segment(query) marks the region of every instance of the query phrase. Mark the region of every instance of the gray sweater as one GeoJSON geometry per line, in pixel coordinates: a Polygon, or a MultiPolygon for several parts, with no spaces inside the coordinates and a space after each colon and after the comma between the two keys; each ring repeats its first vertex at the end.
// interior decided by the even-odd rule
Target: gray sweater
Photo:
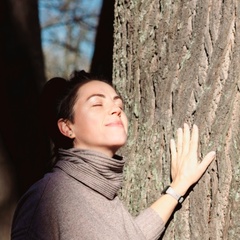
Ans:
{"type": "Polygon", "coordinates": [[[73,240],[93,240],[97,239],[106,240],[133,240],[158,239],[164,228],[164,224],[160,217],[150,208],[146,209],[137,217],[133,218],[126,209],[118,197],[117,192],[122,185],[123,173],[124,159],[109,158],[99,153],[91,151],[74,149],[60,150],[59,155],[59,159],[52,172],[45,175],[42,179],[32,186],[19,202],[15,213],[12,228],[12,239],[23,240],[52,240],[56,239],[73,240]]]}

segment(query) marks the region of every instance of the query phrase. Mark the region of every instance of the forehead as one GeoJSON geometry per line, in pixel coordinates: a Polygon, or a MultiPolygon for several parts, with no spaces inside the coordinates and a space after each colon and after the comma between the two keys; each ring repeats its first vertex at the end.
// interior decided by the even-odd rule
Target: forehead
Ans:
{"type": "Polygon", "coordinates": [[[87,97],[92,94],[99,93],[109,95],[118,95],[113,87],[109,84],[105,82],[97,80],[93,80],[91,81],[86,83],[81,86],[78,90],[78,97],[87,97]]]}

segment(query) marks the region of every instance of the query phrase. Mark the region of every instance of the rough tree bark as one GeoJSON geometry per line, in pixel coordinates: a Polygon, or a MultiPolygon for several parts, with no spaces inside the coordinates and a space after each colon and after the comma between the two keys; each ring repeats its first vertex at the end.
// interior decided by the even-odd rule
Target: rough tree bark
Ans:
{"type": "Polygon", "coordinates": [[[203,177],[193,189],[180,210],[176,212],[162,239],[238,239],[240,235],[240,139],[240,65],[240,6],[238,0],[231,0],[221,1],[215,0],[173,1],[165,0],[161,1],[153,0],[117,0],[115,4],[115,21],[113,69],[113,79],[126,103],[126,110],[130,119],[130,131],[128,143],[122,153],[128,156],[128,163],[125,172],[126,183],[122,191],[122,196],[132,213],[136,214],[159,196],[161,189],[170,182],[170,161],[169,142],[176,132],[177,128],[182,126],[185,121],[191,124],[196,123],[200,129],[200,158],[211,150],[217,150],[217,158],[211,165],[203,177]]]}

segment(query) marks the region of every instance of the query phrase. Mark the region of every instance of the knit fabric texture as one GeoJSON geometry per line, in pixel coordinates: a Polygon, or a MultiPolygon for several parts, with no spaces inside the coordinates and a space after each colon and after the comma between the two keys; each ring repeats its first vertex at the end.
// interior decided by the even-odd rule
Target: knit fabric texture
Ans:
{"type": "Polygon", "coordinates": [[[18,204],[14,217],[12,228],[12,239],[17,239],[32,240],[37,239],[41,240],[52,239],[76,240],[80,239],[87,240],[99,239],[110,240],[131,240],[158,239],[164,228],[164,224],[160,217],[152,209],[148,208],[141,213],[137,218],[133,218],[126,209],[118,197],[117,192],[121,187],[123,179],[123,169],[125,161],[123,158],[116,156],[110,158],[100,153],[93,151],[73,148],[66,150],[61,149],[59,152],[59,159],[52,172],[48,173],[39,181],[33,185],[21,199],[18,204]]]}

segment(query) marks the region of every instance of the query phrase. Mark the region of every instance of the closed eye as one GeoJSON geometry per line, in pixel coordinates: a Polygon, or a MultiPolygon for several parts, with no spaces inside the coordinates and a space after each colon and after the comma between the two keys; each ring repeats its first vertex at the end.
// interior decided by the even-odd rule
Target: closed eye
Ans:
{"type": "Polygon", "coordinates": [[[124,110],[124,104],[121,98],[117,98],[115,103],[117,107],[118,106],[121,110],[124,110]]]}
{"type": "Polygon", "coordinates": [[[122,110],[124,110],[124,105],[121,101],[118,105],[118,107],[122,110]]]}
{"type": "Polygon", "coordinates": [[[103,105],[101,103],[97,103],[92,105],[94,107],[98,107],[103,105]]]}
{"type": "Polygon", "coordinates": [[[122,105],[118,107],[122,110],[124,110],[124,106],[122,105]]]}

